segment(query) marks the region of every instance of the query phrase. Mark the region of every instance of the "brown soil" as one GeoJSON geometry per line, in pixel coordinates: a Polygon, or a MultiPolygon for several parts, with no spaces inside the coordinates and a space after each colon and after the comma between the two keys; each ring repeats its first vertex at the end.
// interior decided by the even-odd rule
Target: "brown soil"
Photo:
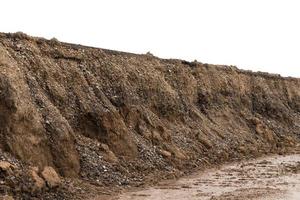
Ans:
{"type": "Polygon", "coordinates": [[[6,162],[0,170],[0,193],[19,199],[77,199],[102,195],[108,196],[124,189],[154,184],[163,179],[174,179],[195,170],[217,165],[225,162],[263,155],[269,153],[288,153],[293,152],[300,139],[300,80],[295,78],[283,78],[278,75],[243,71],[231,66],[219,66],[179,60],[160,59],[149,54],[139,55],[63,43],[56,40],[48,40],[30,37],[22,33],[0,35],[0,160],[6,162]],[[49,168],[52,174],[58,173],[61,177],[56,177],[56,182],[60,185],[53,187],[43,178],[42,172],[49,168]]]}

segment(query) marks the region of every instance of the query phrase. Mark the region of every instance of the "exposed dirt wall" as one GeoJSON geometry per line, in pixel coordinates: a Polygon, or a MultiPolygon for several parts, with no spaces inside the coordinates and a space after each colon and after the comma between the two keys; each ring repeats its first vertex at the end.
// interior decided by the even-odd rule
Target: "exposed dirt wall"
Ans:
{"type": "Polygon", "coordinates": [[[232,159],[251,155],[255,156],[272,152],[284,153],[299,143],[300,135],[300,80],[295,78],[283,78],[277,75],[244,71],[231,66],[218,66],[186,61],[160,59],[150,55],[138,55],[63,43],[56,40],[46,40],[18,34],[0,34],[0,146],[2,150],[28,164],[40,167],[51,166],[58,171],[60,175],[67,177],[77,177],[90,181],[98,180],[103,185],[142,184],[152,177],[164,176],[169,177],[188,168],[198,167],[210,163],[219,163],[232,159]]]}

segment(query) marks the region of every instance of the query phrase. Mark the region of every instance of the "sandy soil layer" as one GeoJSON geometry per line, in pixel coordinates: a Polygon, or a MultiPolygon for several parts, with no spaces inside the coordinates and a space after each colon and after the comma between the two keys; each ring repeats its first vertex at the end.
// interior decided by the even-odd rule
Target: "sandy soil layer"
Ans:
{"type": "Polygon", "coordinates": [[[171,200],[183,199],[198,200],[236,200],[243,199],[252,200],[257,199],[266,200],[296,200],[300,199],[300,154],[295,155],[281,156],[272,156],[244,162],[231,164],[226,165],[218,169],[212,169],[184,178],[172,183],[168,182],[161,183],[159,186],[153,187],[145,190],[125,193],[114,199],[121,200],[171,200]]]}

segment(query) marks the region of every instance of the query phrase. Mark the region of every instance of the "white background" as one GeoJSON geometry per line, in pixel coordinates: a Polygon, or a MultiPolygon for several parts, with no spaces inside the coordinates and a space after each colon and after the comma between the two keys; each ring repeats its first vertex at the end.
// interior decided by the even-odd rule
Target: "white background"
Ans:
{"type": "Polygon", "coordinates": [[[191,61],[195,59],[204,63],[236,65],[240,68],[278,73],[284,76],[293,76],[300,77],[300,0],[147,0],[108,0],[104,1],[98,0],[1,0],[0,5],[0,32],[12,32],[21,31],[34,36],[41,36],[47,38],[54,37],[62,41],[76,43],[104,48],[145,54],[148,50],[156,56],[167,58],[179,58],[191,61]]]}

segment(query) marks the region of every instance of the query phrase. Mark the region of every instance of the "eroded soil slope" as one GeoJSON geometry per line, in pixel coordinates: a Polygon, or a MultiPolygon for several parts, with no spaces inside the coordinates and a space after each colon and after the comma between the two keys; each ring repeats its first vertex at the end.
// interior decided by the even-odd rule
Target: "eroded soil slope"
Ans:
{"type": "Polygon", "coordinates": [[[1,160],[5,161],[1,169],[0,192],[18,198],[48,198],[67,199],[84,197],[99,192],[102,187],[105,194],[109,194],[108,189],[128,187],[154,183],[161,179],[177,177],[190,170],[245,157],[253,157],[267,153],[283,153],[292,151],[299,142],[300,120],[300,79],[285,78],[275,75],[243,71],[231,66],[217,66],[193,62],[160,59],[149,54],[138,55],[63,43],[56,40],[49,40],[29,37],[21,33],[16,34],[0,34],[0,138],[1,160]],[[43,174],[46,166],[61,176],[61,182],[54,187],[43,174]]]}

